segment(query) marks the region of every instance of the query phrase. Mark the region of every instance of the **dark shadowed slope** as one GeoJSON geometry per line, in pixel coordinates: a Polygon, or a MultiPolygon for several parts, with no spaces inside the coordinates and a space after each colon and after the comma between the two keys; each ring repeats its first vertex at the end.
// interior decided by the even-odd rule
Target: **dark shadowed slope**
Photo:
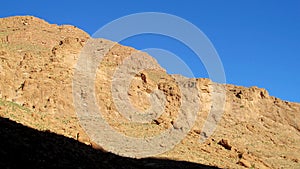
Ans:
{"type": "Polygon", "coordinates": [[[146,159],[134,159],[122,157],[112,154],[93,149],[93,148],[77,141],[54,133],[39,131],[25,126],[5,118],[0,118],[0,169],[17,168],[72,168],[72,169],[76,168],[81,169],[85,168],[117,169],[164,169],[169,167],[179,169],[191,168],[194,169],[198,168],[211,169],[218,168],[198,164],[180,161],[175,161],[163,159],[154,159],[150,158],[146,159]]]}

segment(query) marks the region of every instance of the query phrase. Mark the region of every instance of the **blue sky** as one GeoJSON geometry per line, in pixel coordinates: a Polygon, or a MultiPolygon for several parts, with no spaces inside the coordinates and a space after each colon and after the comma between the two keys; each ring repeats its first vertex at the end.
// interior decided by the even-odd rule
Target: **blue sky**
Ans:
{"type": "MultiPolygon", "coordinates": [[[[294,0],[285,1],[281,0],[274,1],[270,0],[230,0],[226,1],[222,0],[203,0],[186,1],[162,0],[98,1],[84,0],[86,1],[46,1],[35,0],[29,1],[19,1],[12,0],[2,2],[0,8],[0,17],[19,15],[32,15],[42,18],[51,23],[62,24],[72,24],[86,31],[91,35],[100,28],[113,20],[126,15],[141,12],[162,12],[172,14],[180,17],[192,23],[202,30],[210,40],[216,49],[223,64],[226,76],[226,83],[250,87],[251,86],[256,86],[267,89],[272,96],[278,97],[284,100],[300,102],[300,79],[299,75],[300,69],[300,1],[294,0]]],[[[196,56],[189,48],[177,41],[167,37],[148,34],[131,37],[121,42],[122,44],[131,46],[141,50],[147,48],[159,48],[167,50],[177,55],[189,65],[196,77],[206,77],[208,76],[204,67],[201,62],[195,60],[196,56]]]]}

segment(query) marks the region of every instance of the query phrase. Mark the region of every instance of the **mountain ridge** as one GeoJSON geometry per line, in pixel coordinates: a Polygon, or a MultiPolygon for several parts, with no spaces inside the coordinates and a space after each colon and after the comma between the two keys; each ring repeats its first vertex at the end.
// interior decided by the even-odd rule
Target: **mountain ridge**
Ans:
{"type": "MultiPolygon", "coordinates": [[[[0,18],[0,96],[2,104],[0,104],[0,115],[23,124],[39,130],[46,130],[72,138],[95,148],[100,148],[88,136],[78,120],[72,101],[72,83],[74,72],[74,68],[78,60],[79,54],[90,38],[88,34],[74,26],[66,25],[58,26],[31,16],[0,18]],[[29,114],[23,111],[16,111],[7,103],[15,103],[29,110],[29,114]]],[[[269,95],[265,89],[254,87],[247,88],[228,84],[218,85],[226,91],[226,98],[224,112],[214,133],[203,143],[198,143],[202,133],[202,128],[211,110],[212,103],[211,98],[214,88],[217,84],[208,79],[197,78],[197,82],[200,98],[200,110],[195,125],[188,134],[189,135],[171,150],[155,157],[162,158],[175,159],[216,166],[222,168],[295,168],[300,167],[300,123],[299,118],[300,104],[285,101],[269,95]]],[[[137,136],[141,134],[150,135],[164,130],[170,127],[177,116],[180,103],[177,99],[182,97],[171,76],[162,69],[154,71],[145,71],[135,77],[132,83],[128,94],[134,106],[142,110],[149,108],[150,104],[147,100],[147,94],[155,89],[162,90],[167,97],[167,108],[164,114],[157,119],[156,123],[148,126],[149,132],[143,132],[144,128],[137,124],[131,124],[117,113],[117,108],[112,104],[112,95],[110,91],[111,78],[116,68],[126,58],[136,51],[135,49],[116,44],[107,54],[98,68],[96,79],[96,95],[99,105],[105,108],[107,112],[104,116],[117,131],[121,131],[131,136],[137,136]]]]}

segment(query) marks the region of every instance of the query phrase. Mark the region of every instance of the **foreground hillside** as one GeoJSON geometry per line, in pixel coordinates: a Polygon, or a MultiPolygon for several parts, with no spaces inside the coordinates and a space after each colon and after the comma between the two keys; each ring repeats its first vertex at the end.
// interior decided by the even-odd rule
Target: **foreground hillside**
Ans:
{"type": "MultiPolygon", "coordinates": [[[[1,127],[0,168],[12,168],[17,161],[28,161],[24,164],[37,168],[44,168],[50,165],[63,167],[89,163],[88,168],[119,168],[123,165],[127,168],[165,168],[165,166],[174,166],[192,168],[216,167],[223,168],[300,168],[300,104],[284,101],[269,95],[266,90],[255,87],[248,88],[231,85],[216,84],[208,79],[196,79],[200,97],[198,117],[195,124],[185,139],[168,152],[158,155],[153,159],[138,160],[119,156],[103,152],[100,147],[93,142],[84,131],[80,124],[73,105],[72,84],[75,66],[78,60],[78,56],[81,50],[90,38],[88,34],[73,26],[66,25],[60,26],[50,24],[38,18],[28,16],[4,18],[0,19],[0,122],[1,127]],[[202,128],[213,104],[211,98],[212,94],[216,88],[226,91],[226,100],[222,117],[214,133],[202,143],[198,141],[203,133],[202,128]],[[16,149],[20,152],[20,156],[12,154],[16,149]],[[46,142],[37,147],[35,142],[46,142]],[[49,153],[46,158],[41,155],[49,153]],[[22,149],[27,150],[21,153],[22,149]]],[[[116,44],[107,54],[98,68],[96,76],[96,96],[98,105],[107,110],[104,116],[107,120],[116,130],[135,137],[152,136],[171,127],[178,114],[181,95],[174,81],[174,76],[168,75],[162,68],[154,71],[145,71],[135,76],[128,92],[129,97],[136,108],[143,110],[149,109],[150,103],[146,96],[157,88],[166,95],[166,110],[155,122],[148,125],[133,124],[118,114],[116,107],[113,103],[111,88],[113,74],[122,61],[137,50],[116,44]]],[[[104,46],[113,42],[102,40],[104,46]]]]}

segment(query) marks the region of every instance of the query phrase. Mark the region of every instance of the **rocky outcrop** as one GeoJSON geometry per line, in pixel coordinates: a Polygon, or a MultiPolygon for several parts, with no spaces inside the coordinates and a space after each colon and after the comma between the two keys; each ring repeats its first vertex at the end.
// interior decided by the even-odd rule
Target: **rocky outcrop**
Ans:
{"type": "MultiPolygon", "coordinates": [[[[266,90],[256,87],[249,88],[226,84],[217,84],[208,79],[199,78],[186,85],[197,88],[199,99],[199,111],[191,130],[184,139],[171,150],[155,157],[182,160],[226,168],[300,168],[300,104],[284,101],[269,95],[266,90]],[[212,135],[203,128],[209,118],[216,118],[216,128],[212,135]],[[215,110],[217,105],[222,109],[222,116],[212,116],[211,112],[215,110]],[[225,95],[221,98],[223,91],[225,95]]],[[[86,33],[75,27],[65,25],[59,26],[50,24],[40,19],[29,16],[1,18],[0,20],[0,116],[9,118],[30,127],[40,130],[48,130],[80,141],[96,148],[101,148],[92,141],[81,126],[78,120],[73,102],[72,85],[74,70],[80,53],[90,37],[86,33]],[[23,108],[17,110],[17,106],[23,108]]],[[[151,107],[150,94],[157,90],[165,96],[165,105],[162,114],[147,124],[133,123],[120,114],[115,104],[111,90],[114,73],[127,58],[138,51],[130,47],[126,47],[115,43],[98,66],[95,79],[95,88],[97,103],[105,111],[102,115],[115,130],[132,137],[147,137],[156,135],[174,126],[179,115],[182,97],[189,97],[182,93],[174,75],[168,75],[163,68],[159,68],[151,70],[145,70],[135,74],[132,78],[126,94],[133,107],[141,111],[145,111],[151,107]]],[[[113,42],[103,40],[104,46],[113,42]]],[[[145,53],[148,57],[159,67],[155,60],[145,53]]]]}

